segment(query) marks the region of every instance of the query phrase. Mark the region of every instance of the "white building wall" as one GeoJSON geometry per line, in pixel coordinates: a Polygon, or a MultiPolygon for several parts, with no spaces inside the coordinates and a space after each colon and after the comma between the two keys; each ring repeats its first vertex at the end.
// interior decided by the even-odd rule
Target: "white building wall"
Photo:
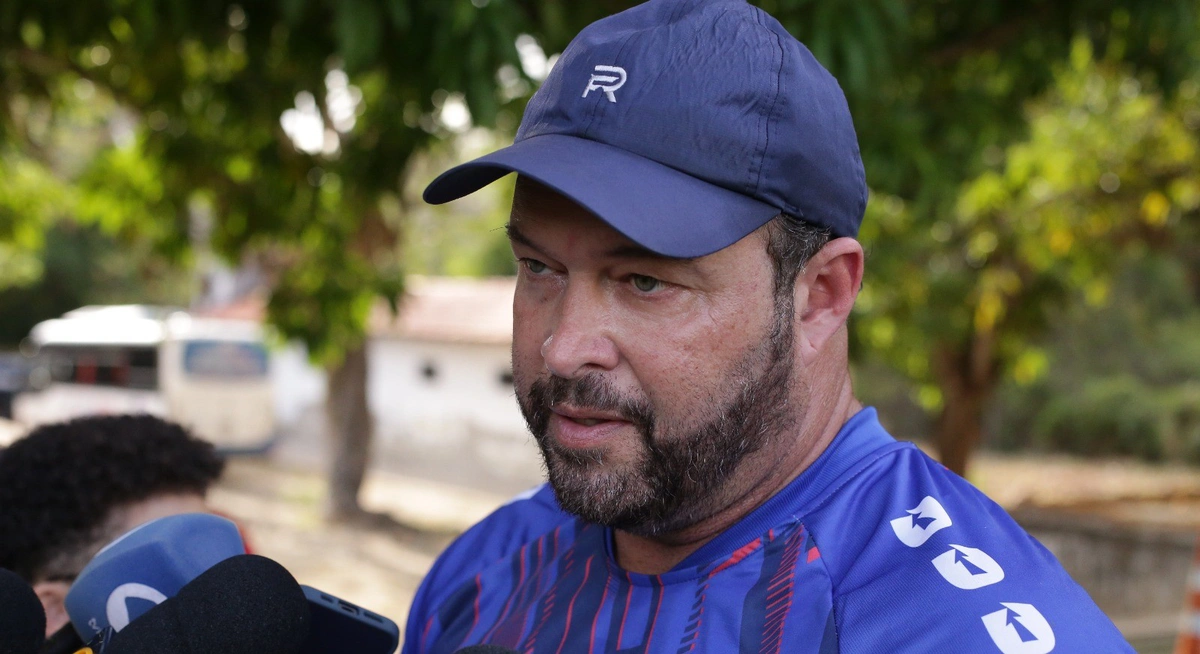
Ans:
{"type": "Polygon", "coordinates": [[[407,340],[378,339],[371,342],[369,392],[371,408],[376,419],[380,444],[399,439],[431,446],[451,448],[473,438],[485,437],[519,441],[526,440],[527,431],[516,402],[511,382],[510,352],[507,345],[492,345],[424,342],[407,340]]]}
{"type": "Polygon", "coordinates": [[[273,400],[278,424],[285,430],[294,425],[313,410],[323,404],[326,393],[326,376],[323,370],[312,365],[309,361],[306,348],[300,343],[290,343],[284,347],[271,350],[269,370],[273,391],[273,400]]]}
{"type": "MultiPolygon", "coordinates": [[[[513,493],[542,480],[540,456],[520,413],[508,375],[511,370],[509,346],[375,338],[368,344],[368,401],[375,423],[373,463],[394,471],[513,493]],[[431,378],[425,374],[426,366],[434,372],[431,378]]],[[[323,371],[309,364],[301,347],[274,351],[272,369],[279,419],[286,441],[282,456],[315,465],[325,461],[324,402],[327,381],[323,371]]]]}
{"type": "Polygon", "coordinates": [[[541,460],[519,410],[511,382],[510,346],[416,341],[405,339],[376,339],[371,345],[369,400],[376,423],[375,447],[385,465],[445,480],[514,492],[542,480],[541,460]]]}

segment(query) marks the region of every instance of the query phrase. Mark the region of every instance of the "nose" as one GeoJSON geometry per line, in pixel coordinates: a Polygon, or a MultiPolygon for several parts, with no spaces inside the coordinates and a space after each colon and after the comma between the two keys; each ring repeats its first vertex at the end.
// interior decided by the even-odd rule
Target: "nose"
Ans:
{"type": "Polygon", "coordinates": [[[620,357],[618,349],[611,337],[610,327],[611,323],[610,307],[599,289],[588,289],[569,283],[561,298],[556,321],[541,348],[541,354],[549,373],[569,380],[593,371],[611,370],[617,366],[620,357]]]}

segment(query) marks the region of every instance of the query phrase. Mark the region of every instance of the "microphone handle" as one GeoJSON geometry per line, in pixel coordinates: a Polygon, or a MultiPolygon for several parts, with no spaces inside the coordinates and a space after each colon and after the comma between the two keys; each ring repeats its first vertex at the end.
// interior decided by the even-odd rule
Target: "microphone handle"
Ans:
{"type": "Polygon", "coordinates": [[[72,654],[78,651],[86,645],[76,632],[72,624],[69,623],[47,638],[38,654],[72,654]]]}
{"type": "Polygon", "coordinates": [[[98,633],[82,648],[77,650],[74,654],[106,654],[113,636],[116,633],[110,625],[98,633]]]}

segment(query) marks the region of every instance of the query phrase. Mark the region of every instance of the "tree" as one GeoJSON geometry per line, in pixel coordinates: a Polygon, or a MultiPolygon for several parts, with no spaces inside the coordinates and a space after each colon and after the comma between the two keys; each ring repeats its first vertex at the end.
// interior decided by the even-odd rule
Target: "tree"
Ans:
{"type": "MultiPolygon", "coordinates": [[[[396,299],[400,288],[396,241],[404,211],[403,184],[413,155],[450,132],[439,118],[465,107],[476,124],[510,123],[526,93],[517,41],[558,52],[586,23],[634,4],[618,0],[584,3],[555,0],[281,0],[240,7],[210,0],[185,4],[143,0],[83,6],[16,0],[0,8],[1,138],[19,144],[21,105],[58,112],[66,89],[89,88],[110,96],[133,117],[132,135],[111,148],[109,168],[119,172],[111,185],[103,173],[82,176],[81,188],[115,187],[107,194],[141,210],[109,219],[153,236],[165,252],[185,252],[189,211],[207,206],[215,218],[214,247],[230,258],[251,251],[275,276],[268,317],[286,336],[302,338],[339,383],[330,394],[336,449],[332,488],[334,512],[354,516],[369,442],[362,333],[373,297],[396,299]]],[[[1036,138],[1028,120],[1051,91],[1077,37],[1092,44],[1119,73],[1174,98],[1195,69],[1196,0],[1067,2],[962,0],[761,0],[843,83],[857,124],[873,200],[863,238],[873,250],[867,293],[855,327],[855,355],[879,354],[925,385],[926,404],[942,414],[936,439],[949,466],[961,472],[980,431],[980,412],[999,374],[1037,360],[1013,354],[1041,322],[1035,301],[1051,295],[1015,295],[1007,252],[1023,253],[1008,217],[1030,204],[1015,168],[1002,192],[989,194],[996,173],[1018,159],[1019,144],[1036,138]],[[918,263],[949,266],[945,274],[913,267],[918,263]]],[[[1050,265],[1033,278],[1064,290],[1076,287],[1073,265],[1050,265]]],[[[1089,200],[1109,201],[1094,181],[1076,187],[1089,200]]],[[[1187,211],[1164,187],[1156,187],[1168,202],[1167,216],[1187,211]]],[[[1105,234],[1113,243],[1147,234],[1118,230],[1105,234]]]]}
{"type": "MultiPolygon", "coordinates": [[[[0,137],[26,161],[40,154],[36,119],[68,112],[78,91],[115,102],[119,109],[109,116],[110,146],[83,172],[68,177],[67,189],[104,189],[97,202],[70,201],[53,208],[68,215],[99,213],[114,231],[128,230],[152,237],[160,251],[183,256],[187,252],[189,216],[198,210],[212,212],[214,250],[233,259],[253,253],[274,276],[267,316],[286,338],[300,338],[330,370],[329,412],[334,440],[330,507],[335,516],[359,516],[357,496],[368,455],[370,421],[366,406],[364,334],[369,308],[378,295],[397,302],[401,287],[396,244],[402,209],[400,195],[409,159],[443,131],[436,118],[447,102],[466,103],[476,124],[490,125],[505,101],[495,90],[495,74],[503,65],[517,66],[515,11],[510,3],[291,0],[242,6],[223,2],[169,3],[146,0],[120,3],[8,2],[0,11],[0,137]]],[[[38,234],[44,221],[31,222],[29,205],[9,212],[24,222],[5,223],[0,238],[28,249],[37,243],[17,240],[23,234],[38,234]]],[[[30,192],[45,203],[70,193],[30,192]]]]}
{"type": "Polygon", "coordinates": [[[1049,313],[1075,293],[1098,305],[1107,300],[1110,278],[1125,256],[1149,248],[1169,248],[1188,231],[1200,204],[1200,143],[1195,126],[1200,120],[1195,81],[1185,82],[1174,102],[1166,102],[1153,86],[1114,61],[1095,61],[1088,40],[1077,39],[1069,64],[1060,67],[1052,91],[1028,107],[1029,136],[1004,150],[995,165],[964,184],[946,220],[925,227],[899,197],[885,196],[874,199],[864,228],[866,241],[880,244],[880,254],[871,260],[878,281],[864,289],[858,335],[865,346],[925,384],[926,403],[940,411],[936,440],[945,465],[963,471],[971,450],[981,440],[984,409],[1005,374],[1025,384],[1034,381],[1046,366],[1046,357],[1033,339],[1045,329],[1049,313]],[[921,238],[945,244],[937,250],[915,241],[921,238]]]}

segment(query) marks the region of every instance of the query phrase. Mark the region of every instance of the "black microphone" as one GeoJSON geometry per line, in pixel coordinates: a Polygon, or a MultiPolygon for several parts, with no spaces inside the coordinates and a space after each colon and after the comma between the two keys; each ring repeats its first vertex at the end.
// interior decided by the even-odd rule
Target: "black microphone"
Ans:
{"type": "Polygon", "coordinates": [[[46,626],[46,618],[41,602],[29,584],[13,572],[0,568],[0,654],[37,654],[44,641],[46,626]]]}
{"type": "Polygon", "coordinates": [[[520,654],[519,651],[503,646],[488,644],[480,644],[465,647],[455,651],[453,654],[520,654]]]}
{"type": "Polygon", "coordinates": [[[218,563],[181,588],[178,594],[146,612],[112,637],[97,654],[213,654],[297,654],[309,633],[310,613],[305,595],[292,575],[278,563],[260,556],[239,555],[218,563]]]}
{"type": "Polygon", "coordinates": [[[85,642],[80,637],[72,624],[69,622],[53,634],[47,637],[38,654],[73,654],[85,646],[85,642]]]}

